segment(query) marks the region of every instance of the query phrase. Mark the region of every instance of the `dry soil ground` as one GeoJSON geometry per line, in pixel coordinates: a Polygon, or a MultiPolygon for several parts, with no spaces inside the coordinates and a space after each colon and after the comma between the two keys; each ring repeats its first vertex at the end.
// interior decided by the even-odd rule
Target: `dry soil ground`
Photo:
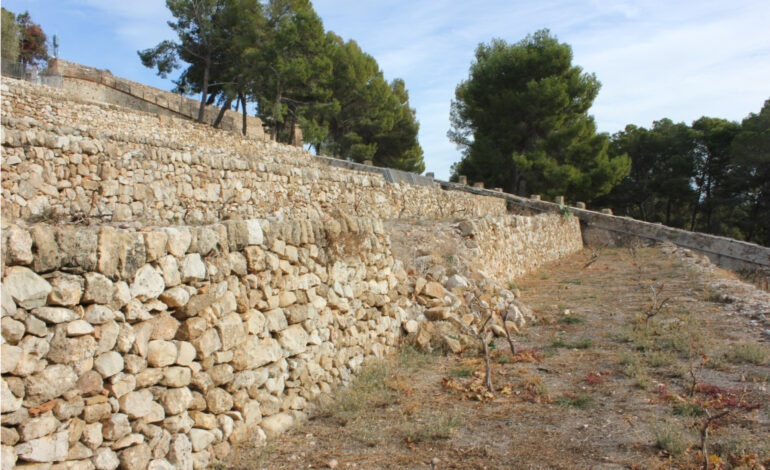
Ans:
{"type": "Polygon", "coordinates": [[[679,257],[656,248],[604,249],[591,264],[591,251],[581,252],[515,282],[522,300],[535,310],[539,321],[527,327],[517,339],[517,355],[512,355],[505,340],[498,340],[493,355],[495,396],[485,396],[481,382],[484,366],[476,351],[468,349],[461,357],[423,354],[406,345],[397,359],[369,364],[351,386],[337,394],[336,400],[319,404],[319,410],[304,424],[260,449],[240,449],[225,467],[256,469],[338,468],[343,469],[446,469],[705,468],[701,437],[708,422],[706,444],[710,468],[770,468],[770,350],[755,319],[741,312],[714,286],[714,276],[730,278],[732,274],[720,271],[706,275],[679,257]]]}

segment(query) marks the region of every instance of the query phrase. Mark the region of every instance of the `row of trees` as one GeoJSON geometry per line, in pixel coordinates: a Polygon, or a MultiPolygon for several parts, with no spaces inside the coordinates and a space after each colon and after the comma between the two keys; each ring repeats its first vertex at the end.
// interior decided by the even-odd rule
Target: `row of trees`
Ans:
{"type": "Polygon", "coordinates": [[[627,154],[632,160],[631,172],[609,194],[597,200],[595,204],[613,208],[616,213],[680,228],[727,236],[770,246],[770,100],[767,100],[758,114],[751,114],[740,123],[719,118],[703,117],[689,125],[665,119],[654,122],[650,129],[629,125],[624,130],[613,135],[610,150],[610,155],[627,154]]]}
{"type": "Polygon", "coordinates": [[[352,40],[346,42],[332,32],[327,32],[309,0],[167,0],[166,4],[175,19],[168,23],[177,35],[176,41],[162,41],[158,46],[138,52],[143,65],[156,69],[162,78],[185,64],[184,70],[176,81],[177,91],[201,94],[200,121],[206,104],[218,104],[228,110],[233,104],[243,112],[245,133],[247,105],[255,106],[257,115],[268,125],[274,140],[292,142],[297,125],[303,130],[303,139],[319,153],[324,152],[355,161],[373,160],[375,164],[419,172],[424,171],[423,154],[417,140],[418,124],[403,81],[399,79],[387,82],[373,57],[365,53],[352,40]]]}
{"type": "Polygon", "coordinates": [[[28,12],[17,15],[2,7],[1,12],[2,18],[0,43],[2,47],[1,54],[3,61],[20,62],[23,68],[27,66],[35,66],[48,58],[47,36],[39,25],[33,22],[28,12]]]}
{"type": "Polygon", "coordinates": [[[512,45],[500,40],[478,46],[468,79],[457,85],[455,99],[452,103],[450,137],[463,152],[463,158],[453,166],[452,180],[464,174],[472,181],[482,181],[489,187],[502,187],[508,192],[521,195],[536,193],[551,197],[565,194],[568,199],[586,201],[595,206],[610,207],[618,214],[677,227],[727,236],[770,245],[770,99],[760,113],[751,115],[739,123],[717,118],[704,117],[688,125],[665,119],[655,122],[650,130],[630,125],[614,135],[597,133],[594,119],[588,112],[601,86],[595,76],[572,64],[572,52],[569,45],[561,43],[546,30],[541,30],[512,45]]]}

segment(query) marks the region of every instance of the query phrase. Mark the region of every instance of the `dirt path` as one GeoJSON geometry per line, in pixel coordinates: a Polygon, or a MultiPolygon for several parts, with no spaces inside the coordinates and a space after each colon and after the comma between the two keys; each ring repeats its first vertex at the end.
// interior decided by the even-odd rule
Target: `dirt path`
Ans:
{"type": "Polygon", "coordinates": [[[466,351],[462,358],[425,355],[407,347],[397,359],[368,366],[358,380],[334,402],[323,404],[309,422],[272,442],[264,449],[240,449],[227,468],[297,469],[301,468],[530,469],[704,468],[700,432],[709,417],[728,411],[727,415],[712,422],[706,442],[711,468],[762,468],[770,465],[770,351],[753,316],[739,313],[727,295],[713,289],[714,276],[732,277],[719,271],[707,276],[678,256],[669,255],[656,248],[605,250],[586,268],[592,253],[581,252],[516,282],[522,300],[534,309],[539,320],[519,335],[516,356],[512,356],[504,340],[498,340],[493,355],[495,398],[485,397],[481,381],[484,366],[475,351],[466,351]],[[647,311],[654,313],[644,325],[647,311]],[[658,301],[652,310],[653,292],[658,301]]]}

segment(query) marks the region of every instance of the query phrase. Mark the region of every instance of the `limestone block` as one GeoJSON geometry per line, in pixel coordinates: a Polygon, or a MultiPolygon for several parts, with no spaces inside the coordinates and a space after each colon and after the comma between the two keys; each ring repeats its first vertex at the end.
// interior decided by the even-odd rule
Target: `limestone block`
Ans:
{"type": "Polygon", "coordinates": [[[22,442],[30,441],[36,439],[46,436],[54,431],[59,427],[60,423],[57,419],[52,416],[44,416],[42,417],[29,419],[20,425],[18,429],[22,442]]]}
{"type": "Polygon", "coordinates": [[[196,356],[196,352],[195,348],[191,343],[184,341],[176,341],[175,343],[178,351],[176,364],[183,366],[191,366],[196,356]]]}
{"type": "Polygon", "coordinates": [[[76,313],[72,310],[61,307],[39,307],[32,310],[32,314],[41,319],[49,323],[57,324],[59,323],[70,322],[77,319],[76,313]]]}
{"type": "Polygon", "coordinates": [[[193,452],[198,452],[204,450],[213,443],[216,438],[216,436],[211,432],[203,429],[193,428],[189,434],[193,452]]]}
{"type": "Polygon", "coordinates": [[[187,387],[191,382],[192,378],[192,374],[190,369],[186,367],[168,367],[163,370],[164,375],[160,382],[162,386],[171,387],[187,387]]]}
{"type": "Polygon", "coordinates": [[[97,262],[97,256],[98,234],[97,229],[80,226],[65,226],[56,228],[56,240],[60,250],[61,260],[62,266],[75,268],[84,272],[91,272],[96,270],[97,262]]]}
{"type": "Polygon", "coordinates": [[[155,459],[150,461],[147,470],[176,470],[177,467],[172,464],[164,459],[155,459]]]}
{"type": "Polygon", "coordinates": [[[174,308],[184,307],[190,299],[190,295],[188,291],[181,287],[174,287],[169,289],[164,292],[159,296],[160,300],[167,304],[169,307],[174,308]]]}
{"type": "Polygon", "coordinates": [[[84,282],[83,277],[61,273],[58,273],[50,279],[52,290],[48,297],[48,303],[52,305],[63,306],[72,306],[77,305],[80,301],[84,291],[84,282]]]}
{"type": "Polygon", "coordinates": [[[68,323],[66,328],[67,336],[80,336],[94,333],[94,327],[88,322],[84,320],[76,320],[68,323]]]}
{"type": "Polygon", "coordinates": [[[40,337],[44,337],[48,336],[49,332],[46,323],[37,318],[32,315],[28,315],[24,321],[25,322],[26,330],[27,334],[34,335],[40,337]]]}
{"type": "Polygon", "coordinates": [[[160,268],[166,285],[168,287],[172,287],[181,284],[182,280],[177,258],[172,255],[168,255],[161,258],[158,262],[160,268]]]}
{"type": "Polygon", "coordinates": [[[173,317],[167,312],[163,312],[153,320],[154,326],[151,336],[151,339],[164,340],[173,340],[181,323],[173,317]]]}
{"type": "Polygon", "coordinates": [[[176,434],[172,436],[168,455],[167,456],[168,461],[174,465],[178,470],[192,470],[193,466],[192,457],[192,446],[188,437],[183,434],[176,434]]]}
{"type": "Polygon", "coordinates": [[[94,362],[94,367],[104,378],[108,378],[122,371],[124,367],[124,361],[120,353],[113,351],[104,353],[97,357],[94,362]]]}
{"type": "Polygon", "coordinates": [[[21,399],[16,397],[11,391],[4,378],[0,383],[1,387],[0,396],[0,410],[3,414],[8,413],[15,412],[21,409],[22,401],[21,399]]]}
{"type": "Polygon", "coordinates": [[[120,373],[110,378],[110,383],[107,387],[112,397],[119,398],[136,389],[136,377],[131,374],[120,373]]]}
{"type": "Polygon", "coordinates": [[[85,320],[89,323],[95,325],[101,325],[111,321],[116,318],[115,312],[109,307],[105,305],[93,304],[85,308],[85,320]]]}
{"type": "Polygon", "coordinates": [[[146,257],[144,240],[140,233],[124,232],[115,230],[111,227],[102,227],[99,234],[98,249],[98,271],[111,279],[133,279],[136,272],[146,261],[146,257]]]}
{"type": "Polygon", "coordinates": [[[56,462],[66,460],[69,449],[68,435],[68,431],[62,431],[54,434],[29,441],[15,447],[18,457],[22,460],[33,462],[56,462]]]}
{"type": "Polygon", "coordinates": [[[114,286],[112,281],[101,273],[84,273],[85,285],[85,292],[83,293],[82,302],[87,303],[108,304],[112,300],[114,292],[114,286]]]}
{"type": "Polygon", "coordinates": [[[165,411],[168,415],[177,415],[185,412],[188,408],[192,400],[192,394],[188,387],[181,387],[183,388],[166,389],[161,395],[160,402],[165,411]]]}
{"type": "Polygon", "coordinates": [[[261,340],[255,336],[249,336],[247,340],[242,343],[236,348],[233,359],[232,364],[235,370],[255,369],[262,366],[278,360],[281,356],[281,346],[277,341],[272,338],[266,338],[261,340]]]}
{"type": "Polygon", "coordinates": [[[292,415],[287,413],[278,413],[264,418],[260,424],[260,426],[264,431],[268,438],[273,438],[281,434],[290,428],[294,424],[294,419],[292,415]]]}
{"type": "Polygon", "coordinates": [[[22,230],[18,226],[12,225],[7,229],[8,237],[6,253],[9,264],[18,265],[27,265],[31,264],[33,260],[32,247],[32,237],[26,230],[22,230]]]}
{"type": "Polygon", "coordinates": [[[443,286],[437,282],[431,281],[426,284],[423,291],[424,295],[434,298],[442,299],[447,293],[443,286]]]}
{"type": "Polygon", "coordinates": [[[26,379],[26,391],[25,400],[32,406],[36,406],[58,397],[75,387],[78,378],[74,371],[68,366],[56,364],[47,367],[42,371],[34,374],[26,379]]]}
{"type": "Polygon", "coordinates": [[[201,359],[205,359],[216,351],[221,350],[222,344],[216,329],[210,328],[206,330],[199,336],[191,341],[191,342],[195,347],[201,359]]]}
{"type": "Polygon", "coordinates": [[[93,451],[80,442],[71,443],[67,457],[68,463],[67,461],[68,469],[71,465],[75,468],[93,468],[93,464],[88,459],[93,456],[93,451]],[[83,466],[78,462],[71,462],[74,461],[83,461],[83,466]]]}
{"type": "Polygon", "coordinates": [[[166,247],[168,239],[168,234],[160,231],[143,232],[147,261],[155,261],[166,255],[166,247]]]}
{"type": "Polygon", "coordinates": [[[227,412],[232,408],[233,404],[232,396],[223,389],[215,387],[206,394],[207,409],[214,414],[219,414],[227,412]]]}
{"type": "Polygon", "coordinates": [[[110,446],[110,448],[117,451],[123,449],[140,444],[144,443],[145,440],[143,435],[138,433],[133,433],[125,436],[119,439],[110,446]]]}
{"type": "Polygon", "coordinates": [[[98,339],[99,337],[97,348],[95,352],[98,355],[108,351],[112,350],[116,347],[118,338],[120,334],[121,328],[117,322],[113,321],[109,321],[98,326],[95,330],[98,331],[98,339]]]}
{"type": "Polygon", "coordinates": [[[104,438],[108,440],[115,441],[120,439],[130,434],[132,430],[127,415],[120,413],[113,415],[102,423],[102,430],[104,438]]]}
{"type": "Polygon", "coordinates": [[[148,444],[142,443],[135,446],[122,450],[118,454],[120,461],[120,468],[123,470],[130,470],[145,469],[151,459],[151,450],[148,444]]]}
{"type": "Polygon", "coordinates": [[[285,351],[286,350],[289,356],[293,356],[301,353],[306,350],[309,337],[304,328],[300,325],[292,325],[278,333],[278,341],[285,351]]]}
{"type": "Polygon", "coordinates": [[[55,235],[52,227],[44,224],[38,224],[32,228],[30,234],[36,248],[33,263],[33,269],[37,272],[46,272],[55,270],[59,268],[61,260],[60,250],[55,238],[55,235]]]}
{"type": "Polygon", "coordinates": [[[205,413],[197,411],[193,411],[189,413],[191,418],[194,422],[194,426],[198,428],[209,430],[216,429],[218,425],[215,415],[209,413],[205,413]]]}
{"type": "Polygon", "coordinates": [[[152,405],[154,402],[153,394],[148,390],[144,389],[142,390],[130,392],[122,396],[118,400],[121,412],[125,413],[132,419],[142,418],[148,415],[152,410],[152,405]]]}
{"type": "Polygon", "coordinates": [[[182,262],[181,268],[182,278],[182,282],[199,281],[205,279],[206,275],[206,267],[201,258],[200,254],[195,253],[185,256],[182,262]]]}
{"type": "Polygon", "coordinates": [[[278,308],[270,310],[265,313],[265,319],[267,328],[269,332],[276,332],[281,331],[288,327],[288,321],[285,314],[283,309],[278,308]]]}
{"type": "Polygon", "coordinates": [[[77,388],[79,393],[83,396],[89,396],[99,394],[103,389],[103,380],[101,374],[94,370],[91,370],[84,373],[77,381],[77,388]]]}
{"type": "Polygon", "coordinates": [[[165,282],[162,275],[154,268],[150,264],[146,264],[137,270],[131,288],[131,295],[140,300],[145,301],[156,298],[165,290],[165,282]]]}
{"type": "Polygon", "coordinates": [[[97,470],[115,470],[121,463],[117,453],[106,447],[102,447],[95,450],[94,455],[91,460],[97,470]]]}
{"type": "Polygon", "coordinates": [[[184,256],[190,246],[192,240],[192,236],[188,228],[183,228],[170,227],[162,229],[168,235],[167,249],[170,254],[179,257],[184,256]]]}
{"type": "Polygon", "coordinates": [[[147,360],[149,365],[153,367],[162,367],[174,364],[177,358],[177,349],[175,344],[171,341],[157,340],[151,340],[148,345],[148,349],[147,360]]]}
{"type": "Polygon", "coordinates": [[[222,318],[217,325],[217,327],[222,345],[222,349],[226,351],[236,347],[239,343],[245,339],[246,333],[240,316],[236,313],[232,313],[222,318]]]}
{"type": "Polygon", "coordinates": [[[25,324],[10,317],[3,317],[0,321],[2,328],[2,337],[11,344],[17,344],[23,337],[26,330],[25,324]]]}
{"type": "Polygon", "coordinates": [[[88,423],[94,423],[108,418],[112,413],[112,409],[110,403],[96,403],[98,404],[86,405],[83,412],[83,419],[88,423]]]}
{"type": "Polygon", "coordinates": [[[98,448],[103,442],[102,425],[99,421],[94,423],[88,424],[84,427],[82,435],[80,440],[84,444],[89,448],[93,450],[98,448]]]}
{"type": "Polygon", "coordinates": [[[3,280],[4,291],[4,295],[7,295],[15,301],[16,305],[26,309],[31,309],[45,305],[48,296],[52,290],[50,283],[29,269],[21,266],[14,266],[6,269],[6,276],[3,280]]]}
{"type": "Polygon", "coordinates": [[[11,345],[4,342],[1,347],[0,356],[0,363],[1,361],[0,371],[4,374],[8,373],[14,370],[17,366],[22,357],[23,351],[20,347],[11,345]]]}

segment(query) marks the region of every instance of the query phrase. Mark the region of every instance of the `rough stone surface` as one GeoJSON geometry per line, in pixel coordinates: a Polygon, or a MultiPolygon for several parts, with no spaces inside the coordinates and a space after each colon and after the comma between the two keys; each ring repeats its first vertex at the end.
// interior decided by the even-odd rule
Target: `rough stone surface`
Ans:
{"type": "Polygon", "coordinates": [[[52,290],[51,284],[28,268],[20,266],[14,266],[7,269],[5,278],[3,279],[4,291],[4,295],[7,295],[15,301],[18,306],[29,309],[45,305],[46,299],[52,290]]]}
{"type": "Polygon", "coordinates": [[[118,453],[120,461],[120,468],[123,470],[145,469],[151,459],[151,448],[145,443],[140,444],[123,450],[118,453]]]}
{"type": "Polygon", "coordinates": [[[32,440],[16,446],[16,451],[19,459],[31,462],[57,462],[66,460],[69,449],[68,435],[68,431],[62,431],[51,435],[32,440]]]}
{"type": "Polygon", "coordinates": [[[94,367],[104,378],[108,378],[122,371],[124,367],[124,361],[122,356],[117,351],[109,351],[97,357],[94,361],[94,367]]]}
{"type": "Polygon", "coordinates": [[[147,360],[149,365],[153,367],[162,367],[174,364],[177,359],[177,347],[173,342],[160,340],[153,340],[148,343],[148,347],[147,360]]]}
{"type": "MultiPolygon", "coordinates": [[[[317,395],[351,379],[366,358],[392,353],[404,333],[418,335],[431,310],[455,316],[462,296],[448,291],[463,286],[459,278],[476,279],[464,271],[439,269],[429,263],[412,273],[394,258],[382,219],[462,213],[473,218],[458,225],[490,279],[505,280],[580,248],[580,225],[556,215],[525,217],[506,215],[505,201],[430,187],[386,183],[381,175],[328,166],[303,151],[145,114],[131,114],[102,104],[69,101],[65,92],[4,80],[2,146],[4,151],[2,213],[14,232],[4,238],[2,381],[3,442],[49,439],[66,429],[67,447],[60,468],[168,468],[199,468],[230,453],[230,445],[283,432],[317,395]],[[63,217],[58,225],[28,224],[22,219],[47,213],[63,217]],[[88,217],[89,225],[66,219],[75,213],[88,217]],[[61,423],[52,431],[42,423],[61,423]]],[[[4,448],[3,463],[16,459],[15,451],[4,448]]]]}
{"type": "Polygon", "coordinates": [[[152,412],[154,400],[152,393],[148,390],[139,390],[141,391],[130,392],[120,397],[119,402],[120,410],[128,415],[132,419],[145,417],[152,412]]]}
{"type": "Polygon", "coordinates": [[[131,286],[131,296],[143,301],[156,298],[165,290],[165,283],[162,275],[154,268],[150,264],[146,264],[137,271],[131,286]]]}

